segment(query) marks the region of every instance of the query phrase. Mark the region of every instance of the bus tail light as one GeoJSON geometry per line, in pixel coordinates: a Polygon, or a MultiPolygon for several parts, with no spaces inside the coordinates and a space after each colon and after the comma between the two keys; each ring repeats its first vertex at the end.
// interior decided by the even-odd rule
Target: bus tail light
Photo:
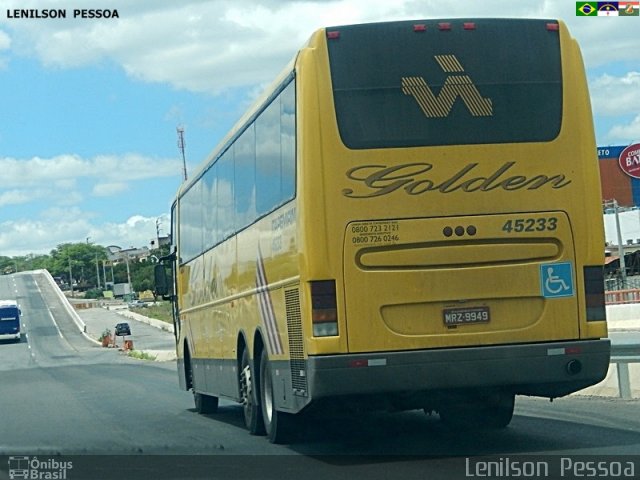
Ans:
{"type": "Polygon", "coordinates": [[[586,266],[584,270],[587,321],[601,321],[606,320],[606,315],[604,289],[604,272],[602,266],[586,266]]]}
{"type": "Polygon", "coordinates": [[[324,280],[311,282],[312,319],[313,331],[313,336],[317,337],[338,336],[336,293],[336,287],[335,280],[324,280]]]}

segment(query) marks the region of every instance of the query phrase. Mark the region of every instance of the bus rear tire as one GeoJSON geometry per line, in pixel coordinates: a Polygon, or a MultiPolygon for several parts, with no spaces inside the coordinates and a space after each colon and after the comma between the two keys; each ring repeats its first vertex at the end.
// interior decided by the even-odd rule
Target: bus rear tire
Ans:
{"type": "Polygon", "coordinates": [[[208,395],[204,394],[198,393],[194,391],[193,394],[194,398],[194,402],[197,413],[202,414],[208,414],[217,413],[219,401],[218,397],[208,395]]]}
{"type": "Polygon", "coordinates": [[[262,435],[265,433],[259,401],[257,389],[259,382],[255,374],[255,370],[250,361],[248,350],[245,347],[241,359],[241,366],[239,374],[240,390],[241,400],[243,407],[243,413],[245,425],[251,435],[262,435]]]}
{"type": "Polygon", "coordinates": [[[439,414],[441,419],[449,428],[459,430],[486,429],[502,429],[507,427],[511,421],[513,416],[515,401],[515,394],[506,392],[496,392],[477,398],[469,398],[467,402],[457,402],[444,406],[439,409],[439,414]]]}
{"type": "Polygon", "coordinates": [[[272,371],[266,350],[263,350],[261,355],[260,368],[260,387],[262,414],[265,431],[270,442],[276,444],[283,444],[290,443],[293,436],[295,418],[293,415],[278,411],[275,407],[273,392],[274,392],[272,371]]]}

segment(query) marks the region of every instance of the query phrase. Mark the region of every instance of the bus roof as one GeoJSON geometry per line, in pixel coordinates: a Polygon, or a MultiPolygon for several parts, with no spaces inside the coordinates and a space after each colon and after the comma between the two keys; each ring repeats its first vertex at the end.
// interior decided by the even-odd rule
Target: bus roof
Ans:
{"type": "Polygon", "coordinates": [[[17,308],[18,306],[17,302],[14,300],[0,300],[0,308],[8,308],[12,307],[17,308]]]}

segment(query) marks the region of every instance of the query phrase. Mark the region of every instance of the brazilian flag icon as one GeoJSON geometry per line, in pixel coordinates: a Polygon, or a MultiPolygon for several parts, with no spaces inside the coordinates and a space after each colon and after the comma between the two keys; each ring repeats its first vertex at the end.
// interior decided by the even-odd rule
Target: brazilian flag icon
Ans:
{"type": "Polygon", "coordinates": [[[576,4],[576,16],[597,16],[597,2],[585,2],[577,1],[576,4]]]}

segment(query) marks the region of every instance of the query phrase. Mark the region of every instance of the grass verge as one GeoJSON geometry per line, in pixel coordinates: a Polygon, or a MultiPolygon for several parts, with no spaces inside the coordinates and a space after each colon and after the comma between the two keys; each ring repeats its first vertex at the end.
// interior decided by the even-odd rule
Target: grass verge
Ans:
{"type": "Polygon", "coordinates": [[[152,355],[142,351],[132,350],[127,353],[127,354],[130,358],[131,357],[142,360],[147,360],[154,361],[157,357],[156,355],[152,355]]]}
{"type": "Polygon", "coordinates": [[[134,312],[138,313],[147,317],[157,319],[169,324],[173,324],[172,309],[171,302],[166,301],[162,302],[142,308],[134,308],[130,310],[134,312]]]}

